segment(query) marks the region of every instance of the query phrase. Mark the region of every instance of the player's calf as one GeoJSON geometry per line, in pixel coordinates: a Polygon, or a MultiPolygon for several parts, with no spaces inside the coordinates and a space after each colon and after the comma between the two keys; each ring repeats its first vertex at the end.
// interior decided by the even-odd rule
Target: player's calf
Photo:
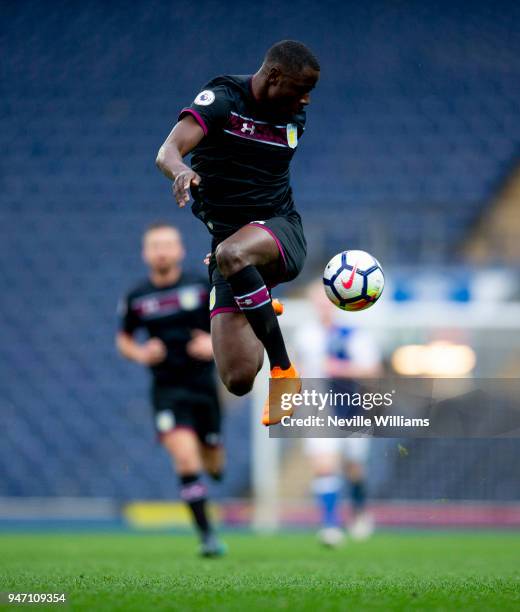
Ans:
{"type": "Polygon", "coordinates": [[[236,303],[249,322],[253,330],[266,349],[270,362],[270,368],[279,367],[285,370],[291,365],[277,318],[272,307],[270,294],[263,278],[255,266],[248,265],[227,278],[232,289],[236,303]]]}
{"type": "Polygon", "coordinates": [[[241,396],[245,395],[251,391],[254,383],[255,378],[257,373],[256,368],[252,367],[248,364],[243,364],[232,369],[228,369],[221,373],[221,378],[225,386],[229,392],[237,396],[241,396]]]}
{"type": "Polygon", "coordinates": [[[227,389],[235,395],[243,395],[250,391],[254,383],[255,378],[263,363],[264,349],[252,329],[247,320],[240,312],[221,312],[211,319],[211,332],[215,358],[219,375],[227,389]]]}

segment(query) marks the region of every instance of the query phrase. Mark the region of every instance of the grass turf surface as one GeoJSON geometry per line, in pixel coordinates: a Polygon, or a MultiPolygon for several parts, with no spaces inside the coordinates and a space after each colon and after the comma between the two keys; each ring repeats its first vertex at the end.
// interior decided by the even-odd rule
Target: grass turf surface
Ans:
{"type": "MultiPolygon", "coordinates": [[[[520,609],[520,533],[414,533],[380,533],[365,543],[349,543],[337,550],[320,549],[313,534],[285,534],[277,536],[256,536],[249,534],[224,534],[231,551],[225,559],[202,560],[195,556],[195,540],[187,535],[109,534],[0,534],[0,591],[43,592],[67,592],[71,610],[120,611],[173,610],[313,610],[503,610],[520,609]]],[[[45,609],[66,609],[51,605],[45,609]]],[[[13,605],[0,608],[14,610],[13,605]]]]}

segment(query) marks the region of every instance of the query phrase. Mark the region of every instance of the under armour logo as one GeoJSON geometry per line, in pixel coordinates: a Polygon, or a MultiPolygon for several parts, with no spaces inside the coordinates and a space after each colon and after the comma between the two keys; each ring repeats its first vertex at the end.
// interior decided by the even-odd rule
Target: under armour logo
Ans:
{"type": "Polygon", "coordinates": [[[255,127],[253,123],[250,127],[247,122],[244,122],[243,125],[242,129],[241,127],[241,132],[245,133],[248,132],[252,135],[254,133],[255,129],[255,127]]]}

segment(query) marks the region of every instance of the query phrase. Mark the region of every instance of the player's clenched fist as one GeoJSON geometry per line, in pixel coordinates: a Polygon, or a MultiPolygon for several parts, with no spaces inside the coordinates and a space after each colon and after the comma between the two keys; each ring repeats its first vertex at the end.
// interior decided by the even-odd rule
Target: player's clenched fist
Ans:
{"type": "Polygon", "coordinates": [[[167,350],[165,344],[158,338],[151,338],[141,346],[140,360],[142,364],[150,366],[156,365],[164,361],[167,355],[167,350]]]}
{"type": "Polygon", "coordinates": [[[213,359],[213,352],[211,339],[211,335],[201,330],[194,329],[192,332],[192,339],[186,344],[186,352],[192,358],[204,361],[209,361],[213,359]]]}
{"type": "Polygon", "coordinates": [[[184,170],[177,175],[173,184],[173,191],[175,199],[180,207],[184,207],[190,200],[190,195],[189,191],[192,185],[198,186],[201,180],[200,176],[191,169],[184,170]]]}

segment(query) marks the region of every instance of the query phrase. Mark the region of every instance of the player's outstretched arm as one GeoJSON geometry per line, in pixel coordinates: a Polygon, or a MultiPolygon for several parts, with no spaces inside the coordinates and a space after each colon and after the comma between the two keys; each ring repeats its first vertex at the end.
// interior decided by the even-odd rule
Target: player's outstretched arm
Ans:
{"type": "Polygon", "coordinates": [[[156,164],[163,173],[173,181],[173,194],[179,206],[183,208],[190,199],[189,190],[192,185],[200,185],[200,176],[196,173],[183,162],[183,157],[190,153],[204,137],[204,133],[201,127],[191,115],[187,115],[176,124],[159,150],[156,160],[156,164]]]}

